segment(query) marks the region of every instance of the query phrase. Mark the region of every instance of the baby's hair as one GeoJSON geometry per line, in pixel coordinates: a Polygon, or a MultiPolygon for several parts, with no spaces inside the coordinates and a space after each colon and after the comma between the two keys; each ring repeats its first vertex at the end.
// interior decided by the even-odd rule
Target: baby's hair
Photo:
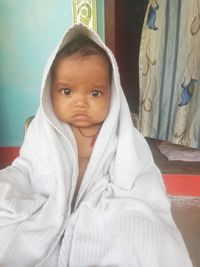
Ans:
{"type": "Polygon", "coordinates": [[[51,69],[51,73],[53,77],[54,74],[58,64],[62,59],[67,58],[75,54],[77,54],[78,57],[82,58],[86,58],[93,55],[98,55],[103,57],[108,61],[110,72],[110,77],[111,75],[111,64],[109,59],[108,56],[104,50],[88,37],[83,35],[80,35],[65,45],[57,54],[54,60],[51,69]]]}

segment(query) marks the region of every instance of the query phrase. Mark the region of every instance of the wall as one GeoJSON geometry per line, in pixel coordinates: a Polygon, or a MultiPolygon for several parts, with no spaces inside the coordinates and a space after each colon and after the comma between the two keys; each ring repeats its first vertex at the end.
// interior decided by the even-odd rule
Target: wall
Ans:
{"type": "Polygon", "coordinates": [[[60,0],[58,5],[58,0],[42,0],[38,1],[32,0],[24,0],[18,1],[14,0],[0,0],[0,36],[1,40],[0,45],[0,147],[5,146],[20,146],[23,139],[23,127],[25,119],[29,116],[35,114],[39,103],[39,98],[40,86],[44,65],[50,53],[57,43],[64,31],[72,22],[71,9],[71,0],[60,0]]]}
{"type": "Polygon", "coordinates": [[[96,0],[97,10],[97,31],[103,41],[105,41],[105,9],[104,0],[96,0]]]}

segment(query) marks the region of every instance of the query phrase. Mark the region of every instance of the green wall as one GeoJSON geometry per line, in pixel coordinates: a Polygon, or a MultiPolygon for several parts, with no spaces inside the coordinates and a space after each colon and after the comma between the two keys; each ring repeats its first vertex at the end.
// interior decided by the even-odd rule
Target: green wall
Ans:
{"type": "Polygon", "coordinates": [[[100,36],[101,37],[104,42],[105,40],[105,18],[104,20],[105,16],[105,11],[104,0],[96,0],[97,6],[97,31],[100,36]]]}
{"type": "Polygon", "coordinates": [[[23,128],[25,119],[35,113],[39,103],[40,87],[43,71],[45,64],[49,55],[59,40],[66,28],[70,26],[72,22],[72,15],[71,0],[1,0],[0,3],[0,89],[0,146],[20,146],[23,140],[23,128]]]}

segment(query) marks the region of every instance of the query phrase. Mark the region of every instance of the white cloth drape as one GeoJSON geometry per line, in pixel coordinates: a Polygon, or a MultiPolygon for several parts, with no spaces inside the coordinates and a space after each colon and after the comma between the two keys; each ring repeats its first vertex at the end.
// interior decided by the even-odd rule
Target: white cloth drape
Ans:
{"type": "Polygon", "coordinates": [[[5,267],[106,267],[171,267],[192,267],[190,259],[182,238],[171,216],[170,205],[166,195],[161,175],[154,163],[149,149],[142,135],[133,127],[130,112],[120,84],[118,69],[116,62],[111,52],[99,38],[97,34],[81,25],[74,25],[64,36],[57,48],[47,63],[42,84],[42,90],[41,105],[35,117],[28,128],[20,154],[10,167],[0,172],[0,266],[5,267]],[[73,212],[71,206],[79,173],[76,141],[69,126],[57,119],[52,108],[50,92],[51,88],[51,77],[49,71],[53,59],[58,50],[79,34],[87,35],[106,51],[111,62],[113,71],[110,108],[109,113],[103,124],[97,139],[81,185],[73,212]]]}

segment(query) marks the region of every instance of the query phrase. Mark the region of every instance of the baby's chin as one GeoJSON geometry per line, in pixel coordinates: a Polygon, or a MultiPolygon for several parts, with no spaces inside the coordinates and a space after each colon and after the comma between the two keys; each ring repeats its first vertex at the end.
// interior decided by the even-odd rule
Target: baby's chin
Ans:
{"type": "Polygon", "coordinates": [[[82,128],[86,129],[97,128],[101,127],[102,123],[103,122],[96,122],[92,123],[80,122],[78,123],[68,122],[69,125],[73,127],[82,128]]]}

